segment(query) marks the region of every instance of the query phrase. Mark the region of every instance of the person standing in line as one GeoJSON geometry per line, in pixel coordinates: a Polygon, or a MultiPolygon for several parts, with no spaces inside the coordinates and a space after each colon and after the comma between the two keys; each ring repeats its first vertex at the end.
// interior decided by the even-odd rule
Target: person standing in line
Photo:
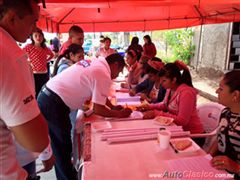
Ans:
{"type": "Polygon", "coordinates": [[[51,40],[52,44],[52,48],[51,46],[52,49],[50,49],[56,53],[58,53],[60,48],[60,42],[58,38],[59,37],[55,37],[51,40]]]}
{"type": "Polygon", "coordinates": [[[102,34],[100,37],[100,43],[99,48],[105,47],[104,46],[104,42],[105,38],[102,34]]]}
{"type": "Polygon", "coordinates": [[[127,52],[132,49],[136,51],[138,56],[138,60],[140,60],[143,50],[143,48],[139,43],[139,38],[135,36],[134,36],[131,41],[131,43],[128,48],[127,51],[127,52]]]}
{"type": "Polygon", "coordinates": [[[84,42],[84,32],[82,28],[76,25],[73,25],[69,30],[69,37],[67,41],[63,43],[61,47],[60,48],[59,55],[63,54],[64,52],[68,47],[70,45],[73,43],[75,44],[79,44],[82,48],[82,46],[84,42]]]}
{"type": "Polygon", "coordinates": [[[27,53],[29,57],[30,65],[31,65],[34,76],[35,88],[36,94],[36,98],[42,87],[49,79],[48,66],[47,64],[54,56],[53,52],[45,45],[46,40],[44,37],[44,35],[41,29],[38,28],[32,33],[31,38],[32,43],[27,45],[23,48],[27,53]]]}
{"type": "Polygon", "coordinates": [[[59,56],[55,62],[52,76],[54,76],[58,74],[72,65],[79,61],[84,59],[84,51],[82,47],[80,45],[76,44],[71,44],[65,51],[62,55],[59,56]]]}
{"type": "Polygon", "coordinates": [[[145,55],[149,57],[150,58],[152,58],[156,56],[157,52],[155,45],[152,41],[149,35],[145,35],[143,38],[145,43],[144,42],[143,49],[143,55],[145,55]]]}
{"type": "Polygon", "coordinates": [[[22,180],[27,178],[27,174],[20,166],[16,158],[16,149],[13,140],[13,134],[20,145],[32,152],[42,152],[47,147],[49,143],[47,125],[46,121],[40,112],[36,101],[32,74],[29,65],[27,61],[27,57],[23,50],[17,45],[16,41],[21,42],[25,42],[26,40],[36,27],[36,23],[39,16],[39,11],[38,0],[2,0],[0,3],[0,84],[1,82],[0,91],[0,180],[22,180]]]}
{"type": "Polygon", "coordinates": [[[226,107],[222,112],[220,118],[218,131],[216,140],[211,147],[209,153],[214,157],[211,161],[212,166],[218,169],[227,171],[234,175],[234,179],[240,179],[240,148],[239,150],[240,144],[240,83],[239,79],[240,75],[240,70],[232,70],[224,75],[220,82],[219,87],[216,91],[218,95],[218,102],[226,107]]]}
{"type": "Polygon", "coordinates": [[[111,39],[109,37],[105,37],[104,40],[104,47],[100,47],[98,51],[96,53],[96,57],[104,57],[104,58],[112,54],[116,53],[116,50],[111,48],[110,49],[111,43],[111,39]]]}
{"type": "Polygon", "coordinates": [[[112,54],[105,58],[100,58],[96,61],[93,61],[90,66],[85,67],[78,62],[48,81],[46,85],[39,94],[38,99],[39,106],[41,110],[48,122],[53,152],[56,156],[55,172],[58,180],[75,180],[77,174],[72,164],[71,159],[72,148],[70,132],[71,130],[71,123],[69,117],[70,110],[82,109],[85,101],[91,99],[93,104],[93,110],[95,114],[108,117],[119,117],[117,118],[127,117],[132,113],[131,109],[112,105],[108,98],[112,83],[112,79],[115,79],[123,69],[125,65],[123,57],[116,53],[117,54],[112,54]]]}

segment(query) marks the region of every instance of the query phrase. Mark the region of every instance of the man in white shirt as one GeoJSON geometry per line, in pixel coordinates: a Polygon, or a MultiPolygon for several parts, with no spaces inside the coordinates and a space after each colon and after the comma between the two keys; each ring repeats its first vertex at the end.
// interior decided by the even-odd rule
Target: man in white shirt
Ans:
{"type": "Polygon", "coordinates": [[[34,86],[31,72],[27,63],[27,57],[23,51],[17,45],[16,41],[25,42],[36,26],[36,21],[38,20],[39,12],[38,0],[1,0],[0,3],[0,84],[1,82],[0,89],[0,180],[21,180],[26,179],[27,174],[19,165],[16,158],[16,150],[13,141],[13,134],[18,142],[22,146],[27,149],[34,152],[41,152],[46,148],[49,143],[47,125],[44,118],[40,112],[35,98],[34,97],[34,86]]]}
{"type": "Polygon", "coordinates": [[[76,179],[76,173],[71,162],[71,155],[72,149],[70,133],[71,127],[71,123],[69,117],[70,109],[74,110],[77,109],[82,109],[83,105],[86,100],[92,100],[93,104],[93,110],[96,114],[107,117],[128,117],[132,112],[129,108],[124,109],[117,106],[113,106],[108,99],[110,93],[112,82],[124,68],[125,64],[123,57],[116,53],[104,58],[100,58],[99,60],[93,61],[91,65],[87,67],[83,67],[79,62],[64,71],[50,80],[42,90],[38,96],[38,100],[39,106],[46,119],[47,119],[50,131],[51,142],[54,153],[56,157],[56,162],[55,169],[57,178],[63,180],[72,180],[76,179]]]}

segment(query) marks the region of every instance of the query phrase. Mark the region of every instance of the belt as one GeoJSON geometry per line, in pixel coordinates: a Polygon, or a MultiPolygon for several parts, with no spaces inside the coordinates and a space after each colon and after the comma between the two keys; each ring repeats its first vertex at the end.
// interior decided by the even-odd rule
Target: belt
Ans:
{"type": "Polygon", "coordinates": [[[60,97],[61,96],[59,96],[54,92],[52,90],[45,86],[44,85],[41,91],[51,99],[55,101],[56,103],[61,104],[67,107],[68,107],[60,97]]]}

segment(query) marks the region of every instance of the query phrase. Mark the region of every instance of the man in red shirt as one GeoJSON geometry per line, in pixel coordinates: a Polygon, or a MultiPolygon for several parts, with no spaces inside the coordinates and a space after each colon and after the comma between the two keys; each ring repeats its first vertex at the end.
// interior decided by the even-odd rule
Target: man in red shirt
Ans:
{"type": "Polygon", "coordinates": [[[64,43],[63,44],[60,49],[59,54],[59,55],[63,54],[66,49],[67,49],[69,45],[73,43],[76,44],[80,44],[78,45],[82,46],[84,42],[84,32],[82,28],[78,26],[74,25],[69,29],[69,36],[68,40],[64,43]]]}

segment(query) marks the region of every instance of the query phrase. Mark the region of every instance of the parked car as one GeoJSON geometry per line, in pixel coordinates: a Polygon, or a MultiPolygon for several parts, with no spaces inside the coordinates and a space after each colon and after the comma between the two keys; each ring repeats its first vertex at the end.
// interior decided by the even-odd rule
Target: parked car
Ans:
{"type": "Polygon", "coordinates": [[[120,46],[115,44],[111,44],[111,48],[115,49],[120,55],[124,57],[125,55],[125,50],[121,47],[120,46]]]}
{"type": "Polygon", "coordinates": [[[84,53],[87,54],[88,54],[92,47],[92,41],[90,40],[86,40],[83,45],[84,53]]]}

